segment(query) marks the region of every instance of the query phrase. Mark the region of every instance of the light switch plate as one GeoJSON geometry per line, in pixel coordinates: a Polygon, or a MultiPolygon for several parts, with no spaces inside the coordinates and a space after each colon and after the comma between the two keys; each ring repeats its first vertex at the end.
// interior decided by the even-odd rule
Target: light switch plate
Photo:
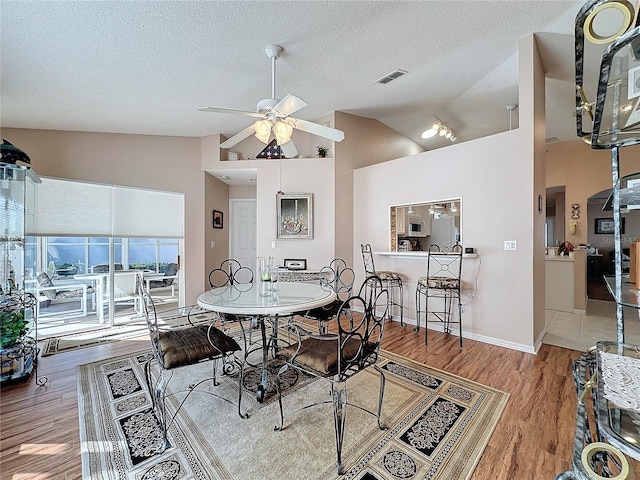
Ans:
{"type": "Polygon", "coordinates": [[[516,251],[517,249],[517,241],[513,240],[515,241],[505,241],[504,244],[504,250],[507,251],[516,251]]]}

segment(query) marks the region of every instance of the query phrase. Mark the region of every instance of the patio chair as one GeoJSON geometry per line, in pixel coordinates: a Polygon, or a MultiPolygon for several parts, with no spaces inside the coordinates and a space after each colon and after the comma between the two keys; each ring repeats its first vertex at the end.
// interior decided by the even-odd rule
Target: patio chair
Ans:
{"type": "Polygon", "coordinates": [[[151,275],[145,278],[147,292],[151,292],[152,289],[156,290],[171,287],[171,296],[175,297],[175,282],[178,277],[177,273],[178,269],[177,263],[169,263],[165,268],[162,276],[151,275]]]}
{"type": "Polygon", "coordinates": [[[88,296],[94,294],[94,290],[92,286],[88,284],[78,282],[70,283],[60,283],[54,284],[47,273],[41,271],[36,274],[37,286],[37,295],[38,299],[37,308],[37,316],[40,318],[58,314],[63,315],[68,318],[81,317],[87,316],[87,308],[88,296]],[[48,313],[43,313],[42,309],[50,307],[53,303],[69,303],[79,300],[80,306],[71,310],[65,310],[48,313]]]}

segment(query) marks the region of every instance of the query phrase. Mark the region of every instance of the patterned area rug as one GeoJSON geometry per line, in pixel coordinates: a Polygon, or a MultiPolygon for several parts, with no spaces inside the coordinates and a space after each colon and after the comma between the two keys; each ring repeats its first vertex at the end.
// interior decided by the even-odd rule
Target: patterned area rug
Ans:
{"type": "MultiPolygon", "coordinates": [[[[304,410],[286,419],[284,431],[273,431],[279,422],[278,401],[256,404],[251,391],[244,395],[242,407],[250,416],[240,420],[235,406],[206,394],[194,392],[184,404],[170,430],[171,448],[159,455],[152,454],[161,436],[157,421],[150,409],[150,401],[144,379],[143,365],[150,356],[149,351],[134,355],[119,357],[77,367],[83,478],[100,479],[213,479],[236,480],[275,479],[279,480],[310,479],[320,480],[341,479],[366,480],[401,479],[466,479],[470,477],[506,405],[508,394],[386,352],[381,363],[387,376],[382,418],[389,428],[386,432],[378,429],[375,418],[355,408],[348,408],[343,455],[346,474],[337,476],[332,408],[324,405],[304,410]]],[[[307,404],[329,399],[327,382],[301,380],[293,383],[283,400],[285,414],[307,404]]],[[[349,401],[375,410],[380,376],[371,368],[348,380],[349,401]]],[[[170,381],[169,388],[178,393],[210,372],[210,363],[181,368],[170,381]]],[[[237,380],[225,378],[216,388],[209,381],[197,388],[216,389],[228,398],[237,399],[237,380]]],[[[172,413],[182,397],[177,393],[170,402],[172,413]]]]}

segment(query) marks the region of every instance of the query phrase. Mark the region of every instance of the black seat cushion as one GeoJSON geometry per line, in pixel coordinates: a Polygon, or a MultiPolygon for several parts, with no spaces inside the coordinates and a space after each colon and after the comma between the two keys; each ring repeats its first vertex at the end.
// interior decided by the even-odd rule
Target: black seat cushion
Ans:
{"type": "Polygon", "coordinates": [[[204,359],[211,358],[241,350],[236,340],[214,327],[210,329],[211,341],[209,339],[209,326],[205,325],[161,331],[159,335],[159,347],[163,360],[163,368],[170,369],[199,362],[204,359]]]}
{"type": "MultiPolygon", "coordinates": [[[[294,361],[295,364],[302,366],[317,372],[324,376],[332,376],[337,374],[339,345],[335,336],[327,336],[326,338],[318,337],[310,337],[302,340],[300,350],[294,361]]],[[[357,356],[361,358],[365,358],[375,350],[377,344],[371,343],[367,343],[360,354],[358,353],[362,343],[360,339],[355,337],[350,337],[345,343],[342,350],[342,355],[343,359],[350,360],[357,356]]],[[[281,355],[290,358],[295,354],[298,344],[295,343],[279,351],[281,355]]]]}
{"type": "Polygon", "coordinates": [[[320,307],[315,308],[308,311],[300,314],[304,316],[316,319],[320,321],[327,321],[331,319],[338,314],[338,312],[344,301],[337,299],[333,301],[333,302],[326,306],[320,307]]]}

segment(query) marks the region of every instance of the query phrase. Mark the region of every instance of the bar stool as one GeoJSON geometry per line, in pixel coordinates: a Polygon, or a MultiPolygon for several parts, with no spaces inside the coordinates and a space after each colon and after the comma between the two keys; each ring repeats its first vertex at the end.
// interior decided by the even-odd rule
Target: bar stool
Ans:
{"type": "Polygon", "coordinates": [[[445,247],[441,248],[435,244],[430,246],[428,252],[427,275],[419,278],[416,291],[416,333],[420,328],[420,319],[421,313],[425,313],[425,346],[428,340],[428,332],[427,325],[429,321],[443,323],[445,334],[451,334],[451,324],[458,324],[460,347],[462,347],[462,325],[461,320],[462,306],[460,292],[461,288],[462,247],[458,244],[450,248],[445,247]],[[437,299],[443,310],[429,310],[429,299],[437,299]],[[454,302],[457,302],[457,321],[454,320],[454,302]],[[425,300],[424,310],[420,308],[423,296],[425,300]],[[429,314],[436,318],[429,320],[429,314]]]}
{"type": "Polygon", "coordinates": [[[400,308],[400,320],[401,326],[405,326],[403,315],[403,282],[399,273],[388,271],[376,271],[373,258],[373,255],[370,244],[361,244],[361,248],[366,278],[377,277],[381,280],[383,289],[388,290],[387,303],[388,318],[392,320],[393,314],[392,310],[395,305],[400,308]]]}

